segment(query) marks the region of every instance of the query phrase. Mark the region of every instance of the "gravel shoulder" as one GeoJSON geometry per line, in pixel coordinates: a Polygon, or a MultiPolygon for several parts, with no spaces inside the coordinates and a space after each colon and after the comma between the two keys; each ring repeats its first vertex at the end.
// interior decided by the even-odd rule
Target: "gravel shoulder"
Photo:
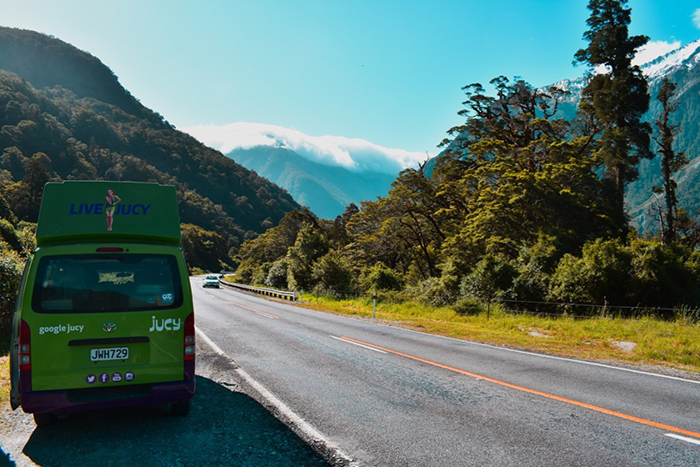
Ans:
{"type": "MultiPolygon", "coordinates": [[[[25,466],[82,465],[120,466],[125,465],[174,466],[200,465],[281,466],[295,465],[299,466],[328,465],[321,455],[251,396],[235,370],[235,363],[216,354],[204,343],[198,342],[197,388],[188,417],[173,417],[167,407],[159,407],[75,413],[49,427],[37,428],[31,415],[18,410],[12,411],[7,403],[0,406],[0,466],[9,465],[25,466]]],[[[316,446],[317,451],[324,452],[323,446],[316,446]]]]}

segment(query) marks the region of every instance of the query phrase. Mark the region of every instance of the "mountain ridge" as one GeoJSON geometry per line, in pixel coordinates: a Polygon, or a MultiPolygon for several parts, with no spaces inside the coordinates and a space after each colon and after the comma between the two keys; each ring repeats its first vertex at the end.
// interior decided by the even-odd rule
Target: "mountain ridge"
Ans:
{"type": "MultiPolygon", "coordinates": [[[[232,264],[229,251],[235,252],[244,240],[255,237],[277,223],[290,211],[301,208],[286,191],[169,124],[160,115],[144,106],[120,85],[114,73],[97,58],[63,41],[32,31],[0,27],[0,110],[0,197],[8,201],[19,220],[35,221],[38,214],[38,197],[34,195],[47,180],[91,179],[149,181],[176,185],[182,223],[193,225],[187,230],[191,235],[206,238],[210,245],[218,245],[211,251],[198,251],[187,259],[195,266],[218,270],[220,262],[232,264]],[[51,69],[47,70],[41,57],[51,57],[51,69]]],[[[190,242],[199,245],[207,242],[190,242]]]]}
{"type": "Polygon", "coordinates": [[[374,199],[378,196],[385,196],[396,176],[377,172],[367,172],[357,173],[340,166],[327,166],[308,160],[290,149],[268,146],[257,146],[247,149],[239,148],[225,154],[237,162],[267,178],[278,185],[283,187],[301,204],[307,206],[319,217],[332,219],[341,214],[349,204],[354,203],[359,205],[361,201],[374,199]]]}

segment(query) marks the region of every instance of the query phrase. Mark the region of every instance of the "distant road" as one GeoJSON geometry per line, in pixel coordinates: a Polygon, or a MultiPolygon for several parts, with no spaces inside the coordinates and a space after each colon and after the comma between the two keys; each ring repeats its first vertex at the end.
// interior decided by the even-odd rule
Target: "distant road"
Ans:
{"type": "Polygon", "coordinates": [[[242,293],[228,288],[203,289],[199,278],[193,279],[197,327],[262,387],[361,465],[414,466],[441,466],[494,465],[502,466],[647,465],[679,466],[700,465],[700,382],[553,357],[429,335],[374,323],[316,312],[242,293]]]}

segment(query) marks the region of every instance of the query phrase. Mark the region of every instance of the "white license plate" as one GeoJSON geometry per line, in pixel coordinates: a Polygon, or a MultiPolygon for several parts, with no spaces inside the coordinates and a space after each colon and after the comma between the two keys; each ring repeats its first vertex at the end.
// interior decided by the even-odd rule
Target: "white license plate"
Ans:
{"type": "Polygon", "coordinates": [[[118,360],[124,360],[129,358],[129,347],[119,347],[117,348],[103,348],[91,349],[90,354],[90,360],[93,362],[103,361],[118,360]]]}

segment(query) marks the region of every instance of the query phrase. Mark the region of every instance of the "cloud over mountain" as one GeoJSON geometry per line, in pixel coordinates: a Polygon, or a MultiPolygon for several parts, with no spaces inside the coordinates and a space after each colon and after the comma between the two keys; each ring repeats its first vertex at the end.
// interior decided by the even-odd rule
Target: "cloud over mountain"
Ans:
{"type": "Polygon", "coordinates": [[[183,129],[203,143],[226,154],[236,149],[247,149],[257,146],[267,146],[288,149],[313,162],[329,166],[338,166],[354,172],[376,172],[396,175],[404,168],[416,166],[430,157],[424,153],[383,147],[361,139],[354,139],[337,136],[309,136],[299,131],[269,124],[238,122],[220,126],[214,125],[200,125],[183,129]]]}

